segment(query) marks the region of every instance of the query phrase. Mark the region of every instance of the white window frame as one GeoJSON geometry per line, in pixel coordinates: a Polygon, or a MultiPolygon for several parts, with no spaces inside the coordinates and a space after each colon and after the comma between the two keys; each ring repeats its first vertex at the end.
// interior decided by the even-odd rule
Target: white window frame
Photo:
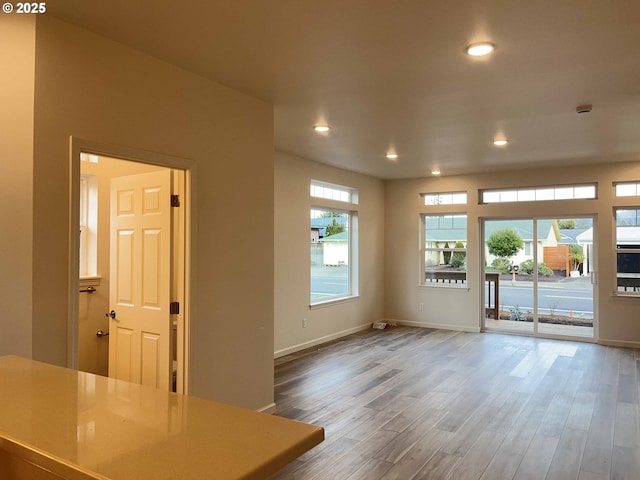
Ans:
{"type": "Polygon", "coordinates": [[[98,194],[97,175],[80,174],[80,216],[79,220],[80,248],[79,277],[82,279],[97,277],[97,237],[98,215],[98,194]]]}
{"type": "Polygon", "coordinates": [[[510,203],[521,202],[555,201],[570,200],[594,200],[598,198],[597,183],[587,183],[583,184],[557,185],[495,189],[484,189],[479,191],[479,200],[480,204],[510,203]]]}
{"type": "Polygon", "coordinates": [[[313,198],[341,202],[356,205],[358,204],[358,198],[357,189],[350,187],[326,182],[312,179],[310,185],[310,196],[313,198]]]}
{"type": "Polygon", "coordinates": [[[426,255],[430,252],[438,253],[438,255],[448,252],[452,255],[455,253],[464,253],[466,259],[468,252],[468,240],[465,240],[466,244],[465,248],[456,248],[455,245],[447,247],[431,247],[427,246],[427,218],[436,217],[442,218],[449,217],[464,217],[466,226],[465,238],[468,238],[468,216],[467,212],[445,212],[441,213],[423,212],[420,216],[420,268],[419,285],[424,287],[451,288],[468,288],[468,273],[466,269],[464,271],[465,274],[463,279],[454,278],[455,274],[450,276],[444,274],[441,282],[436,279],[433,281],[427,281],[426,276],[426,255]]]}
{"type": "MultiPolygon", "coordinates": [[[[618,243],[618,238],[619,228],[625,228],[618,225],[618,211],[630,210],[636,212],[635,224],[628,226],[640,228],[640,206],[615,206],[613,209],[613,220],[614,232],[613,236],[614,240],[613,244],[614,254],[614,296],[640,297],[640,273],[635,272],[631,273],[619,272],[618,267],[618,256],[626,254],[640,256],[640,248],[636,247],[626,248],[618,243]]],[[[640,239],[637,244],[640,245],[640,239]]]]}
{"type": "Polygon", "coordinates": [[[466,191],[457,191],[455,192],[444,192],[426,193],[422,193],[423,201],[423,206],[448,205],[466,205],[468,202],[468,195],[466,191]]]}
{"type": "MultiPolygon", "coordinates": [[[[315,299],[311,299],[311,284],[309,292],[309,309],[319,308],[353,300],[359,297],[358,266],[358,212],[356,207],[358,200],[358,189],[316,180],[311,180],[309,213],[315,210],[330,212],[343,213],[349,216],[348,227],[348,292],[344,294],[331,295],[315,299]],[[345,195],[339,195],[337,199],[334,192],[347,192],[349,201],[344,201],[345,195]],[[332,192],[326,196],[322,196],[326,192],[332,192]],[[314,189],[314,186],[324,190],[314,189]],[[314,195],[322,192],[319,196],[314,195]]],[[[311,263],[309,249],[309,279],[311,283],[311,263]]],[[[315,243],[310,241],[310,245],[315,243]]]]}
{"type": "Polygon", "coordinates": [[[614,183],[615,193],[616,198],[630,197],[635,197],[640,196],[640,182],[635,181],[633,182],[618,182],[614,183]]]}

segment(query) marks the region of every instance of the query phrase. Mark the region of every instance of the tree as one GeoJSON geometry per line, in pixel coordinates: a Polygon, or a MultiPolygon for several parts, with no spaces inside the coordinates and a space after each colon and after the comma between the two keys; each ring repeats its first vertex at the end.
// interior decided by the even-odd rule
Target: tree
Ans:
{"type": "Polygon", "coordinates": [[[345,226],[338,223],[335,218],[333,218],[332,223],[326,227],[326,236],[334,235],[342,232],[345,231],[345,226]]]}
{"type": "Polygon", "coordinates": [[[579,269],[579,265],[584,262],[584,254],[582,246],[578,244],[571,244],[569,250],[569,260],[571,261],[573,270],[577,271],[579,269]]]}
{"type": "Polygon", "coordinates": [[[564,220],[559,220],[558,223],[560,229],[575,229],[577,228],[576,221],[575,219],[562,219],[564,220]]]}
{"type": "Polygon", "coordinates": [[[523,241],[517,233],[513,229],[505,228],[494,232],[490,235],[486,242],[490,254],[502,258],[512,258],[518,251],[522,249],[524,245],[523,241]]]}

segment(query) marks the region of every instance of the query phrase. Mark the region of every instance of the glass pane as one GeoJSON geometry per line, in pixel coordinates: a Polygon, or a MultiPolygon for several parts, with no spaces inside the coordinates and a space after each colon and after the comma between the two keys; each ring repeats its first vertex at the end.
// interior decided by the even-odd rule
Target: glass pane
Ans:
{"type": "Polygon", "coordinates": [[[465,234],[464,238],[466,239],[467,218],[466,215],[456,215],[452,217],[453,228],[458,229],[463,229],[465,230],[465,234]]]}
{"type": "Polygon", "coordinates": [[[516,202],[518,198],[517,191],[515,190],[511,190],[507,191],[504,191],[500,192],[500,202],[516,202]]]}
{"type": "Polygon", "coordinates": [[[489,192],[484,192],[482,193],[482,197],[483,203],[496,203],[500,202],[500,192],[498,191],[487,191],[489,192]]]}
{"type": "Polygon", "coordinates": [[[457,193],[452,195],[452,203],[455,204],[466,204],[467,202],[467,193],[457,193]]]}
{"type": "Polygon", "coordinates": [[[630,184],[627,183],[623,184],[616,184],[616,196],[618,197],[637,196],[637,184],[630,184]]]}
{"type": "Polygon", "coordinates": [[[428,206],[433,205],[437,205],[437,195],[424,195],[424,204],[428,206]]]}
{"type": "Polygon", "coordinates": [[[333,297],[342,297],[350,294],[350,277],[349,272],[350,254],[349,213],[316,209],[311,211],[311,234],[310,253],[311,275],[311,292],[310,296],[311,302],[329,300],[333,297]]]}
{"type": "Polygon", "coordinates": [[[463,204],[467,204],[467,196],[466,192],[444,192],[442,193],[435,193],[423,194],[424,201],[424,205],[428,206],[431,205],[440,205],[463,204]]]}
{"type": "Polygon", "coordinates": [[[486,220],[485,227],[484,248],[486,265],[485,270],[485,327],[489,330],[505,331],[517,333],[533,333],[533,284],[528,276],[520,266],[524,261],[533,259],[531,254],[527,254],[524,249],[525,243],[533,241],[533,220],[515,220],[486,220]]]}
{"type": "Polygon", "coordinates": [[[554,189],[552,188],[542,188],[536,190],[536,200],[538,201],[553,200],[554,198],[554,189]]]}
{"type": "Polygon", "coordinates": [[[617,255],[617,289],[619,292],[636,293],[640,294],[640,253],[619,252],[617,255]]]}
{"type": "Polygon", "coordinates": [[[535,201],[535,190],[531,189],[527,189],[525,190],[519,190],[518,193],[518,201],[535,201]]]}
{"type": "Polygon", "coordinates": [[[425,284],[436,283],[461,286],[466,284],[466,244],[467,228],[466,215],[459,214],[455,215],[427,215],[423,216],[425,241],[424,264],[425,269],[423,279],[425,284]]]}
{"type": "Polygon", "coordinates": [[[583,186],[575,187],[574,198],[579,199],[592,199],[596,197],[596,187],[593,185],[589,185],[587,186],[583,186]]]}
{"type": "MultiPolygon", "coordinates": [[[[544,237],[548,232],[540,230],[554,225],[548,220],[539,220],[538,224],[540,243],[538,258],[538,307],[537,305],[538,330],[541,334],[593,338],[593,287],[590,276],[592,265],[593,239],[578,235],[575,229],[565,229],[565,243],[555,244],[544,237]]],[[[592,225],[591,219],[564,219],[566,224],[577,224],[592,225]]],[[[550,219],[558,223],[561,219],[550,219]]]]}
{"type": "Polygon", "coordinates": [[[616,212],[616,224],[619,226],[634,226],[638,224],[637,220],[638,214],[637,216],[638,210],[634,209],[617,209],[616,212]]]}
{"type": "Polygon", "coordinates": [[[452,195],[450,194],[443,194],[439,195],[438,201],[440,205],[448,205],[452,204],[452,195]]]}
{"type": "Polygon", "coordinates": [[[425,234],[425,239],[428,241],[436,241],[438,238],[436,234],[440,227],[440,217],[428,216],[424,216],[425,234]]]}
{"type": "Polygon", "coordinates": [[[574,188],[572,187],[563,187],[559,188],[555,188],[555,200],[572,199],[574,198],[574,188]]]}
{"type": "Polygon", "coordinates": [[[328,186],[320,182],[311,180],[310,194],[314,197],[345,202],[351,202],[353,189],[349,187],[343,187],[338,185],[334,186],[328,186]]]}

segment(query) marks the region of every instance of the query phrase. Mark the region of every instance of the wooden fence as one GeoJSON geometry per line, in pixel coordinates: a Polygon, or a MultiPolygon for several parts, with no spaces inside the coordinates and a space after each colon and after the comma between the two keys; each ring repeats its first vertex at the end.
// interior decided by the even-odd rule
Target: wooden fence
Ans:
{"type": "Polygon", "coordinates": [[[547,266],[553,270],[565,270],[567,278],[570,274],[569,249],[569,245],[559,245],[555,247],[544,247],[543,252],[543,261],[547,266]]]}

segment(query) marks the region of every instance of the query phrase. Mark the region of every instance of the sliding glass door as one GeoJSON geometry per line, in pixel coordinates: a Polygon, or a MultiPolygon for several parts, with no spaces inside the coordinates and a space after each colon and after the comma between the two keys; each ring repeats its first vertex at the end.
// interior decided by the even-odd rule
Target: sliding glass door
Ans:
{"type": "Polygon", "coordinates": [[[484,256],[484,330],[547,336],[567,336],[593,338],[593,303],[594,287],[592,281],[594,261],[593,218],[531,218],[523,219],[483,220],[484,256]]]}

